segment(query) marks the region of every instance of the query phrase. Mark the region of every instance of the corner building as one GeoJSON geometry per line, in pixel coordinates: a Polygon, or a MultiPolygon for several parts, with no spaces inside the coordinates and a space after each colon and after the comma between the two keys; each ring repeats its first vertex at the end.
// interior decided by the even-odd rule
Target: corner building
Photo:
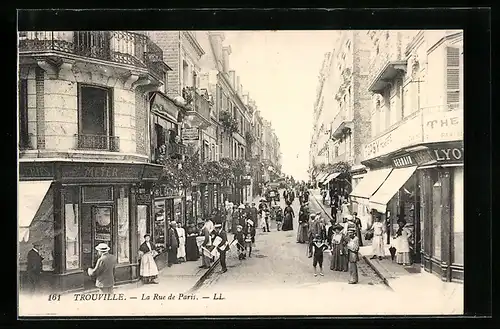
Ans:
{"type": "Polygon", "coordinates": [[[149,129],[148,94],[162,85],[168,69],[163,62],[161,50],[144,35],[125,31],[40,31],[19,33],[19,174],[18,197],[20,282],[22,289],[26,278],[26,255],[33,242],[40,242],[44,269],[41,285],[53,291],[71,291],[92,288],[95,284],[84,271],[95,264],[97,257],[94,247],[101,242],[107,243],[118,260],[115,279],[118,284],[138,279],[138,247],[148,224],[147,216],[142,216],[134,192],[138,185],[158,180],[163,167],[151,163],[149,129]]]}
{"type": "Polygon", "coordinates": [[[398,219],[404,219],[412,232],[410,245],[413,262],[418,263],[427,271],[439,276],[444,281],[463,282],[464,265],[463,257],[463,36],[462,31],[367,31],[373,43],[370,66],[369,91],[373,93],[371,117],[372,140],[364,145],[362,164],[369,168],[368,172],[351,193],[352,202],[382,216],[388,227],[387,244],[397,228],[398,219]]]}

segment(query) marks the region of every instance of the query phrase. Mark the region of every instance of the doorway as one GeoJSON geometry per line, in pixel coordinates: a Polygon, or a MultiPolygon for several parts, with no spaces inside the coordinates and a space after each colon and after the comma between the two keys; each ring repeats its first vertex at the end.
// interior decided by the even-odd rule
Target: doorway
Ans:
{"type": "Polygon", "coordinates": [[[106,243],[111,248],[110,252],[113,253],[114,242],[113,231],[113,219],[114,209],[113,205],[82,204],[82,244],[83,250],[82,263],[84,271],[85,271],[84,288],[87,289],[95,287],[95,280],[89,277],[86,272],[88,268],[93,268],[97,262],[98,256],[97,252],[94,247],[101,243],[106,243]]]}

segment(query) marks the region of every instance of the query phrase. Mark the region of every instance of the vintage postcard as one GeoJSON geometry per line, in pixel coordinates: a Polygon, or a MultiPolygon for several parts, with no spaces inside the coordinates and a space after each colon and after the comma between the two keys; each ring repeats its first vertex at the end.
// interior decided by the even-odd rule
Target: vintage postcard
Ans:
{"type": "Polygon", "coordinates": [[[105,30],[18,30],[18,251],[19,317],[33,316],[364,315],[463,314],[464,247],[463,30],[263,30],[241,31],[105,30]]]}

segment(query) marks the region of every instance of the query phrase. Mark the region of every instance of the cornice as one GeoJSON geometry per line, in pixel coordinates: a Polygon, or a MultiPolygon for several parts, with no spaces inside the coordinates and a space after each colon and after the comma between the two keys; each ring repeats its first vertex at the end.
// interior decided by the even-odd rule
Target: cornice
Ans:
{"type": "Polygon", "coordinates": [[[446,35],[437,42],[431,47],[427,50],[427,54],[431,53],[433,51],[441,45],[446,42],[457,39],[461,37],[463,37],[463,32],[460,31],[455,33],[447,35],[446,35]]]}
{"type": "Polygon", "coordinates": [[[200,57],[205,54],[205,52],[194,36],[188,31],[183,31],[183,34],[189,42],[190,44],[195,50],[200,57]]]}

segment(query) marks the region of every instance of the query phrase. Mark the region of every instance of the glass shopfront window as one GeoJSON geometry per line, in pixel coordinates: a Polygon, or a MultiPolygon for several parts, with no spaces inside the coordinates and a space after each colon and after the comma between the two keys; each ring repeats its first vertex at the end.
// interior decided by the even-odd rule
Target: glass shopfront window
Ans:
{"type": "Polygon", "coordinates": [[[165,237],[166,215],[165,203],[164,200],[154,201],[154,239],[155,247],[161,251],[166,248],[165,244],[166,242],[165,237]]]}
{"type": "Polygon", "coordinates": [[[455,169],[453,175],[453,197],[452,201],[453,203],[452,207],[453,221],[453,263],[463,265],[464,263],[464,251],[463,247],[464,233],[464,224],[463,203],[464,199],[463,192],[463,175],[464,171],[462,167],[455,169]]]}
{"type": "Polygon", "coordinates": [[[438,173],[437,171],[433,170],[431,173],[432,197],[432,256],[438,259],[441,259],[441,246],[442,212],[442,188],[438,173]]]}
{"type": "Polygon", "coordinates": [[[145,234],[150,233],[149,231],[148,233],[147,220],[147,210],[148,206],[146,205],[137,205],[137,214],[138,232],[137,230],[138,236],[138,240],[136,241],[140,241],[142,243],[145,234]]]}
{"type": "Polygon", "coordinates": [[[74,270],[80,268],[80,251],[79,212],[79,192],[78,188],[75,187],[66,189],[63,195],[64,201],[65,236],[65,246],[66,270],[74,270]]]}
{"type": "Polygon", "coordinates": [[[175,198],[173,201],[173,216],[175,221],[179,223],[184,224],[183,218],[182,199],[180,198],[175,198]]]}
{"type": "Polygon", "coordinates": [[[124,187],[120,187],[117,201],[118,221],[118,256],[117,254],[118,263],[130,263],[130,242],[129,219],[129,192],[128,188],[124,187]]]}

